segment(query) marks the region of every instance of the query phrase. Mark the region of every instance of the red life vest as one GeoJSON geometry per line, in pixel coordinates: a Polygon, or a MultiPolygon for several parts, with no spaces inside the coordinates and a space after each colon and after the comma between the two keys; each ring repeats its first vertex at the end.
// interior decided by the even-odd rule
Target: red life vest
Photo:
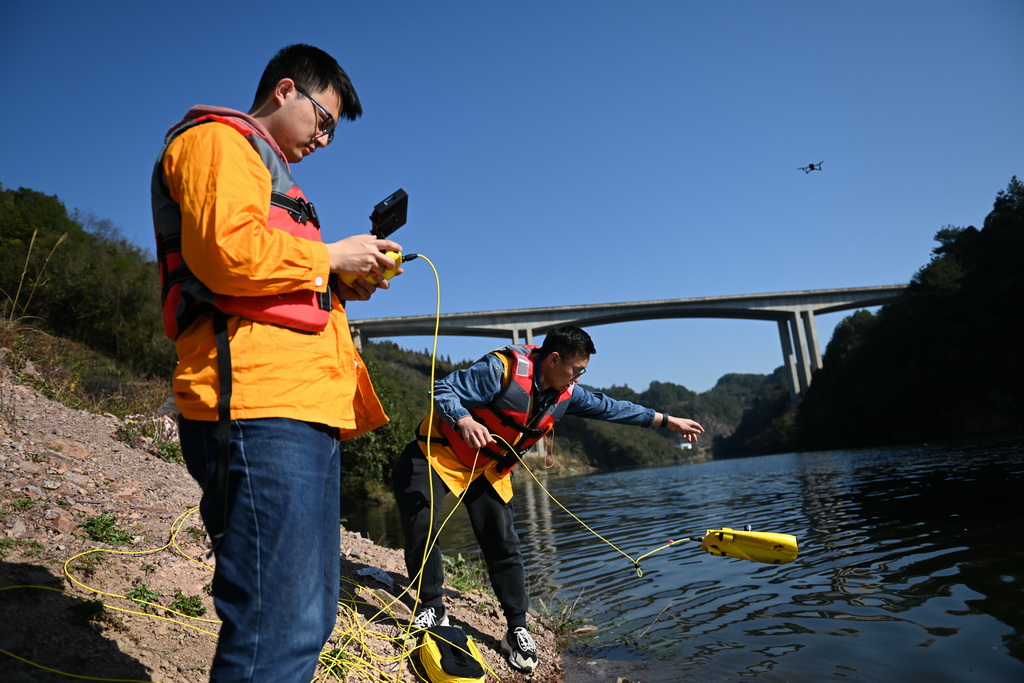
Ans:
{"type": "Polygon", "coordinates": [[[239,113],[236,117],[223,110],[225,114],[207,114],[187,121],[169,133],[154,170],[152,191],[154,223],[160,279],[164,329],[168,337],[174,341],[205,310],[212,306],[229,315],[275,324],[305,332],[320,332],[326,328],[332,308],[331,289],[324,292],[305,290],[284,294],[256,296],[229,296],[213,292],[191,273],[181,254],[181,209],[171,197],[162,163],[167,148],[176,137],[194,126],[216,121],[230,126],[244,136],[257,152],[270,172],[272,182],[268,226],[308,240],[322,242],[318,218],[315,211],[293,179],[285,161],[280,158],[271,143],[239,113]]]}
{"type": "Polygon", "coordinates": [[[487,462],[478,456],[498,461],[500,470],[511,471],[518,463],[517,453],[520,457],[551,430],[556,422],[564,416],[575,385],[571,384],[565,389],[541,412],[533,414],[534,396],[534,365],[532,352],[537,349],[537,345],[510,345],[492,352],[502,357],[505,365],[502,389],[487,406],[468,409],[476,421],[480,422],[501,439],[495,439],[498,447],[486,446],[478,450],[472,447],[444,420],[437,420],[443,439],[464,464],[470,468],[481,468],[487,462]],[[514,452],[509,450],[505,442],[514,447],[514,452]]]}

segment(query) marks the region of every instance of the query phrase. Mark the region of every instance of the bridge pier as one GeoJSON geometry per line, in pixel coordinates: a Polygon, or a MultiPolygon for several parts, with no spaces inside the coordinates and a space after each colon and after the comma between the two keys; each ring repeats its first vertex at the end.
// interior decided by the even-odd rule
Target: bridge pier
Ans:
{"type": "Polygon", "coordinates": [[[806,310],[802,312],[807,340],[807,345],[810,356],[810,363],[812,372],[822,368],[823,364],[815,321],[814,312],[810,310],[806,310]]]}
{"type": "Polygon", "coordinates": [[[778,326],[787,378],[789,382],[791,400],[799,400],[809,388],[813,372],[823,367],[813,310],[793,310],[787,313],[786,318],[778,321],[778,326]]]}
{"type": "Polygon", "coordinates": [[[791,401],[796,401],[799,397],[797,390],[798,385],[798,380],[794,355],[793,347],[791,339],[788,320],[779,320],[777,323],[783,355],[784,364],[790,392],[790,397],[791,401]]]}
{"type": "Polygon", "coordinates": [[[512,333],[512,344],[515,345],[522,343],[529,345],[533,345],[533,327],[528,327],[523,330],[525,342],[520,342],[520,329],[513,327],[511,331],[512,333]]]}

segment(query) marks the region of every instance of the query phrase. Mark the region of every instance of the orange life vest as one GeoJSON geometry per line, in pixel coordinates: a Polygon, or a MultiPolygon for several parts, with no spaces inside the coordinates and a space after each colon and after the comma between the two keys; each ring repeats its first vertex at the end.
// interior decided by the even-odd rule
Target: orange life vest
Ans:
{"type": "Polygon", "coordinates": [[[541,412],[534,414],[534,352],[538,347],[534,345],[510,345],[492,352],[502,360],[505,367],[502,389],[487,406],[468,409],[474,419],[487,427],[491,433],[498,436],[497,447],[487,446],[478,450],[472,447],[443,419],[436,420],[441,436],[440,443],[449,446],[467,467],[480,469],[487,462],[478,456],[497,461],[502,471],[509,471],[517,465],[520,457],[551,430],[556,422],[564,416],[575,385],[571,384],[565,389],[541,412]]]}
{"type": "Polygon", "coordinates": [[[177,136],[194,126],[216,121],[228,125],[243,135],[258,153],[270,172],[272,182],[268,226],[308,240],[322,242],[318,218],[315,211],[293,179],[287,165],[258,130],[249,124],[243,114],[234,115],[207,114],[188,121],[169,132],[153,178],[153,211],[161,289],[164,330],[173,341],[205,310],[212,306],[229,315],[275,324],[305,332],[320,332],[326,328],[332,308],[331,291],[302,290],[285,294],[258,296],[229,296],[213,292],[191,273],[181,254],[181,209],[171,197],[162,164],[167,147],[177,136]]]}

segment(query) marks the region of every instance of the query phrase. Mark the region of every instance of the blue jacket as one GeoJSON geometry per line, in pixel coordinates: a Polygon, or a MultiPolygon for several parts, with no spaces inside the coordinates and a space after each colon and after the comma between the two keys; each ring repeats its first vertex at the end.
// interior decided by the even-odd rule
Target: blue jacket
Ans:
{"type": "MultiPolygon", "coordinates": [[[[434,383],[435,406],[443,419],[453,426],[461,418],[470,414],[467,408],[487,405],[502,390],[503,364],[492,352],[468,368],[456,371],[434,383]]],[[[635,426],[650,427],[654,419],[654,410],[631,402],[612,399],[599,392],[592,392],[577,384],[568,402],[566,414],[635,426]]],[[[534,372],[534,385],[537,410],[541,410],[561,393],[556,389],[541,390],[538,385],[541,372],[534,372]]]]}

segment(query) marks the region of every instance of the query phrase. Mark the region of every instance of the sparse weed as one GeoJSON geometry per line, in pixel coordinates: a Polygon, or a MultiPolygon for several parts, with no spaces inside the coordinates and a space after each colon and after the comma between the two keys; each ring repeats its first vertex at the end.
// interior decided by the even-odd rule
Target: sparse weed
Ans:
{"type": "Polygon", "coordinates": [[[144,612],[151,613],[155,613],[158,604],[159,593],[151,589],[145,584],[141,584],[130,592],[126,594],[126,597],[139,604],[144,612]]]}
{"type": "Polygon", "coordinates": [[[581,626],[586,624],[586,620],[574,616],[576,607],[583,594],[582,590],[572,604],[552,605],[545,603],[542,598],[538,600],[538,611],[550,624],[557,638],[564,642],[581,626]]]}
{"type": "Polygon", "coordinates": [[[332,676],[339,680],[343,680],[346,675],[349,668],[349,655],[339,648],[334,648],[326,652],[321,653],[319,661],[324,666],[324,674],[332,676]]]}
{"type": "Polygon", "coordinates": [[[11,301],[10,316],[6,322],[11,325],[19,316],[24,316],[39,285],[45,282],[43,274],[49,262],[57,248],[68,237],[68,233],[63,233],[55,242],[39,268],[32,282],[31,288],[28,292],[28,298],[21,306],[21,310],[19,314],[18,306],[23,286],[26,280],[31,262],[32,253],[39,230],[34,230],[28,246],[24,265],[14,297],[11,301]]]}
{"type": "Polygon", "coordinates": [[[488,586],[486,568],[482,563],[466,559],[460,552],[457,556],[442,555],[442,562],[446,579],[451,586],[461,591],[476,591],[487,590],[488,586]]]}
{"type": "Polygon", "coordinates": [[[68,568],[74,573],[89,577],[93,576],[100,566],[104,565],[106,554],[101,552],[89,552],[78,557],[68,564],[68,568]]]}
{"type": "Polygon", "coordinates": [[[86,537],[94,541],[117,546],[131,543],[132,537],[130,533],[117,527],[117,518],[108,512],[100,515],[89,517],[78,526],[85,531],[85,535],[79,537],[86,537]]]}
{"type": "Polygon", "coordinates": [[[183,462],[176,421],[168,415],[149,417],[142,415],[129,415],[117,430],[117,438],[134,448],[144,449],[168,462],[175,463],[183,462]]]}
{"type": "Polygon", "coordinates": [[[160,457],[164,460],[171,463],[180,463],[184,462],[181,449],[180,443],[176,442],[156,442],[154,447],[160,457]]]}
{"type": "Polygon", "coordinates": [[[101,600],[83,600],[74,604],[68,608],[70,615],[70,621],[77,625],[87,625],[108,620],[109,616],[101,600]]]}
{"type": "Polygon", "coordinates": [[[4,538],[0,540],[0,558],[8,558],[11,554],[10,550],[21,547],[23,556],[28,557],[37,555],[43,550],[44,546],[39,542],[35,540],[12,538],[4,538]]]}
{"type": "MultiPolygon", "coordinates": [[[[6,349],[1,362],[13,371],[19,382],[69,407],[99,414],[109,413],[121,418],[144,416],[151,415],[164,403],[171,390],[169,375],[156,378],[142,376],[80,343],[53,336],[38,328],[19,322],[0,321],[0,348],[6,349]]],[[[163,443],[177,440],[176,433],[161,440],[159,430],[166,430],[175,425],[171,418],[151,418],[162,423],[159,429],[155,424],[137,428],[153,438],[154,454],[166,459],[175,455],[174,447],[165,447],[163,443]],[[159,451],[166,448],[166,456],[159,451]]],[[[0,382],[0,422],[16,427],[17,414],[13,392],[8,390],[9,383],[0,382]]]]}
{"type": "Polygon", "coordinates": [[[202,599],[199,595],[185,596],[179,588],[176,588],[173,602],[169,606],[170,609],[189,617],[200,617],[206,613],[206,608],[202,603],[202,599]]]}
{"type": "Polygon", "coordinates": [[[117,427],[116,434],[117,439],[122,442],[133,448],[142,448],[147,445],[146,438],[140,424],[136,420],[129,418],[122,423],[117,427]]]}

